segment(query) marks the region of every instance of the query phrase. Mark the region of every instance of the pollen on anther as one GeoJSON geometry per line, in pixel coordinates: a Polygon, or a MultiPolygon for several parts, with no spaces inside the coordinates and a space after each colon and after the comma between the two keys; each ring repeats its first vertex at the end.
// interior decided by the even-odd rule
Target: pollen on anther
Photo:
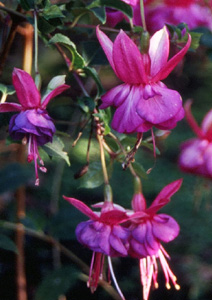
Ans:
{"type": "Polygon", "coordinates": [[[166,287],[167,289],[171,289],[171,287],[169,283],[166,283],[166,287]]]}
{"type": "Polygon", "coordinates": [[[176,290],[180,290],[181,287],[179,286],[181,285],[175,284],[175,288],[176,290]]]}

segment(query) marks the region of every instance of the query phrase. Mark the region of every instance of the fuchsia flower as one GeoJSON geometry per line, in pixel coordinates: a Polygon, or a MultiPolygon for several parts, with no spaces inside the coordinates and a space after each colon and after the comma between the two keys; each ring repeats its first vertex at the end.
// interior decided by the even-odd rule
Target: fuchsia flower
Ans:
{"type": "Polygon", "coordinates": [[[38,170],[38,166],[37,159],[40,163],[39,169],[44,172],[47,172],[43,162],[41,159],[38,151],[38,147],[52,141],[53,135],[56,130],[52,120],[45,109],[51,99],[70,87],[65,84],[60,85],[43,97],[42,101],[39,92],[31,76],[26,72],[15,67],[12,76],[13,83],[20,104],[14,103],[0,103],[0,112],[13,112],[17,111],[18,113],[11,118],[9,125],[9,132],[12,138],[16,140],[26,138],[28,143],[28,163],[34,160],[36,179],[35,185],[39,185],[38,170]]]}
{"type": "Polygon", "coordinates": [[[102,274],[104,259],[105,255],[113,257],[119,256],[120,257],[129,255],[127,251],[128,246],[128,242],[129,230],[126,228],[120,226],[120,224],[129,219],[124,209],[119,206],[115,206],[110,202],[106,202],[103,204],[98,204],[93,206],[97,207],[101,207],[101,212],[94,212],[86,205],[82,202],[76,199],[63,196],[63,198],[74,206],[84,214],[90,218],[90,220],[81,223],[77,225],[76,231],[76,235],[79,242],[93,251],[93,255],[90,270],[88,285],[91,289],[92,292],[96,290],[98,284],[99,278],[102,278],[102,274]]]}
{"type": "Polygon", "coordinates": [[[201,127],[199,127],[191,113],[191,101],[187,101],[185,105],[186,117],[189,124],[192,129],[197,136],[198,137],[189,140],[185,142],[181,145],[181,153],[179,159],[179,163],[180,167],[183,171],[204,176],[207,177],[212,178],[212,109],[207,113],[202,122],[201,127]]]}
{"type": "Polygon", "coordinates": [[[177,122],[184,117],[184,111],[182,105],[182,99],[178,92],[167,88],[165,84],[160,81],[165,79],[181,60],[186,53],[191,43],[191,38],[188,34],[188,40],[184,48],[179,51],[175,56],[168,60],[169,52],[169,38],[167,30],[165,27],[154,34],[150,40],[149,50],[147,54],[141,54],[138,48],[132,40],[121,30],[113,43],[97,26],[97,36],[100,43],[115,73],[124,83],[108,91],[102,98],[103,104],[99,107],[102,109],[113,105],[116,109],[112,122],[112,126],[116,131],[125,133],[144,132],[148,130],[154,126],[160,129],[171,129],[175,127],[177,122]]]}
{"type": "Polygon", "coordinates": [[[160,209],[170,201],[171,196],[177,192],[182,184],[182,180],[180,179],[169,184],[162,189],[149,208],[146,208],[146,202],[142,193],[135,194],[132,201],[132,206],[134,213],[130,213],[130,219],[131,223],[129,229],[131,233],[129,239],[129,248],[128,253],[133,257],[140,259],[140,264],[141,280],[143,287],[143,299],[148,300],[152,280],[156,289],[158,287],[157,278],[158,269],[157,264],[157,258],[160,262],[166,279],[166,288],[170,288],[169,280],[171,280],[177,290],[179,286],[176,282],[177,279],[171,270],[167,262],[165,257],[170,258],[162,246],[160,242],[170,242],[178,236],[180,228],[178,224],[171,216],[164,214],[156,214],[159,209],[160,209]]]}
{"type": "MultiPolygon", "coordinates": [[[[189,29],[191,29],[202,26],[207,28],[212,29],[212,15],[210,10],[206,5],[201,5],[201,1],[191,0],[182,0],[178,1],[174,0],[166,0],[153,4],[155,5],[146,5],[145,9],[146,15],[147,27],[149,31],[154,32],[162,28],[166,23],[170,24],[177,25],[184,22],[188,25],[189,29]]],[[[135,25],[141,25],[141,19],[140,14],[139,5],[137,5],[134,10],[134,17],[133,21],[135,25]]]]}

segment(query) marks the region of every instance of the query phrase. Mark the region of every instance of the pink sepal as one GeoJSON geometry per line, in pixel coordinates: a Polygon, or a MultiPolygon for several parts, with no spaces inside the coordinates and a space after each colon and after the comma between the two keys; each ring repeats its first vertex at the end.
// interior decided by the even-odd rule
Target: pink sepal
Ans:
{"type": "Polygon", "coordinates": [[[13,84],[15,88],[18,99],[23,108],[27,109],[28,108],[35,108],[40,106],[40,94],[32,78],[28,73],[23,70],[15,68],[12,74],[12,76],[13,84]]]}
{"type": "Polygon", "coordinates": [[[4,102],[6,103],[1,103],[0,106],[0,112],[10,112],[21,111],[21,107],[22,108],[20,104],[12,103],[8,103],[4,102]]]}
{"type": "Polygon", "coordinates": [[[151,205],[146,211],[146,212],[150,214],[154,214],[161,208],[167,204],[170,200],[171,196],[177,192],[180,188],[182,184],[183,179],[179,179],[171,183],[164,187],[155,199],[151,205]]]}
{"type": "Polygon", "coordinates": [[[45,109],[51,99],[62,93],[64,91],[68,89],[69,87],[70,89],[70,86],[65,84],[59,86],[53,90],[42,99],[42,101],[41,108],[45,109]]]}
{"type": "Polygon", "coordinates": [[[177,65],[182,59],[186,53],[190,46],[191,42],[191,37],[189,33],[188,36],[188,40],[186,44],[175,56],[171,58],[161,70],[152,78],[152,82],[156,82],[165,79],[177,65]]]}
{"type": "Polygon", "coordinates": [[[62,197],[75,207],[92,220],[98,220],[99,218],[99,216],[92,211],[89,207],[82,202],[74,198],[70,198],[65,196],[62,197]]]}

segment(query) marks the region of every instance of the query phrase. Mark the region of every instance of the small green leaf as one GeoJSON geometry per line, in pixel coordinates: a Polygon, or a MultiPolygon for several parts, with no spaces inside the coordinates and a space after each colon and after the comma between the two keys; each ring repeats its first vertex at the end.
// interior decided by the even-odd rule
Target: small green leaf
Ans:
{"type": "Polygon", "coordinates": [[[110,107],[108,108],[107,108],[104,110],[100,110],[99,113],[93,114],[94,116],[99,117],[100,121],[103,121],[104,122],[105,128],[104,135],[107,135],[111,130],[109,124],[109,123],[111,119],[111,111],[110,107]]]}
{"type": "Polygon", "coordinates": [[[192,39],[190,47],[191,49],[195,50],[199,47],[201,38],[203,34],[204,33],[190,32],[191,37],[192,39]]]}
{"type": "Polygon", "coordinates": [[[48,143],[43,146],[42,147],[43,150],[50,156],[58,157],[64,159],[69,166],[70,166],[70,161],[67,152],[63,152],[64,144],[60,138],[56,136],[53,137],[53,141],[52,143],[48,143]]]}
{"type": "Polygon", "coordinates": [[[70,70],[74,69],[75,70],[81,68],[83,68],[85,64],[83,57],[78,53],[75,45],[68,37],[62,34],[58,33],[59,34],[55,34],[50,40],[49,43],[52,44],[58,43],[61,44],[69,50],[72,56],[72,63],[70,67],[70,70]]]}
{"type": "Polygon", "coordinates": [[[55,89],[61,85],[65,84],[65,80],[66,76],[64,75],[58,75],[60,76],[56,76],[52,78],[48,85],[45,93],[42,98],[43,99],[55,89]]]}
{"type": "Polygon", "coordinates": [[[19,2],[21,6],[25,11],[29,11],[30,9],[34,8],[35,2],[34,0],[20,0],[17,2],[19,2]]]}
{"type": "Polygon", "coordinates": [[[6,250],[11,251],[17,253],[18,253],[18,252],[17,248],[15,244],[11,239],[6,236],[2,234],[0,234],[0,248],[6,250]]]}
{"type": "Polygon", "coordinates": [[[43,11],[42,16],[47,20],[53,19],[56,18],[63,18],[65,17],[62,12],[60,8],[56,5],[52,5],[45,7],[43,11]]]}
{"type": "Polygon", "coordinates": [[[105,24],[106,20],[106,14],[105,7],[101,6],[103,7],[95,7],[90,9],[90,12],[91,10],[98,19],[99,19],[102,24],[105,24]]]}
{"type": "Polygon", "coordinates": [[[89,97],[78,97],[77,100],[80,107],[85,113],[89,113],[93,112],[93,111],[95,107],[95,103],[93,99],[89,97]]]}
{"type": "MultiPolygon", "coordinates": [[[[93,162],[89,164],[88,172],[87,172],[83,177],[79,178],[80,186],[78,187],[83,188],[95,188],[103,184],[104,182],[104,180],[102,170],[102,166],[100,162],[93,162]]],[[[109,176],[112,174],[112,164],[110,164],[107,168],[109,176]]]]}
{"type": "Polygon", "coordinates": [[[135,171],[137,175],[145,179],[149,178],[148,177],[146,172],[144,168],[140,163],[136,162],[135,162],[132,164],[135,171]]]}
{"type": "MultiPolygon", "coordinates": [[[[152,151],[154,151],[154,149],[153,144],[146,142],[147,141],[143,141],[142,140],[141,145],[152,151]]],[[[160,155],[160,152],[158,148],[156,146],[155,149],[156,154],[160,155]]]]}
{"type": "Polygon", "coordinates": [[[111,0],[95,0],[88,6],[86,7],[89,9],[93,9],[95,7],[99,7],[104,6],[113,8],[123,12],[127,17],[132,18],[133,14],[132,12],[132,8],[127,4],[124,2],[120,0],[115,0],[117,1],[111,0]]]}
{"type": "Polygon", "coordinates": [[[64,266],[60,268],[55,270],[50,271],[49,273],[44,279],[41,284],[36,291],[35,300],[58,300],[60,296],[65,294],[68,290],[70,288],[75,284],[78,275],[76,269],[72,266],[64,266]]]}
{"type": "Polygon", "coordinates": [[[96,83],[98,92],[97,95],[99,97],[104,93],[104,89],[103,88],[100,80],[98,76],[98,74],[95,69],[87,66],[83,68],[83,69],[87,75],[92,77],[95,82],[96,83]]]}

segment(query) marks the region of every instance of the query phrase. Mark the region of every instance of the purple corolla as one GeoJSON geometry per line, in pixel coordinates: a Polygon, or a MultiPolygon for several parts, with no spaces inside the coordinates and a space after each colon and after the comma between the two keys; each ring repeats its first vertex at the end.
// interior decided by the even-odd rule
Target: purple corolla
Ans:
{"type": "Polygon", "coordinates": [[[0,103],[0,112],[18,112],[18,114],[12,116],[9,125],[9,133],[14,140],[25,139],[28,143],[28,162],[34,161],[36,178],[35,185],[39,185],[38,168],[37,159],[40,163],[39,169],[44,172],[47,172],[43,162],[41,159],[38,151],[38,147],[52,141],[53,135],[56,130],[53,122],[46,110],[47,105],[51,99],[70,87],[66,84],[62,84],[58,86],[41,99],[41,96],[31,76],[26,72],[20,69],[14,68],[12,76],[13,83],[20,104],[14,103],[0,103]]]}
{"type": "Polygon", "coordinates": [[[185,107],[187,121],[194,132],[197,136],[197,137],[184,142],[181,146],[181,151],[179,159],[179,163],[180,167],[183,171],[204,176],[212,179],[212,109],[207,113],[202,122],[201,127],[199,127],[191,113],[191,101],[187,101],[185,107]]]}
{"type": "Polygon", "coordinates": [[[124,83],[113,88],[103,95],[101,109],[106,108],[113,105],[116,109],[112,122],[112,127],[117,131],[123,133],[144,132],[149,130],[154,126],[160,129],[171,129],[175,127],[177,122],[184,117],[184,110],[182,106],[182,100],[180,95],[177,91],[169,89],[160,81],[165,79],[181,60],[186,53],[191,43],[191,38],[188,34],[188,40],[186,44],[175,56],[168,60],[169,52],[169,36],[166,27],[156,32],[150,40],[148,53],[141,54],[135,43],[121,30],[113,43],[97,26],[97,37],[117,77],[123,81],[124,83]]]}

